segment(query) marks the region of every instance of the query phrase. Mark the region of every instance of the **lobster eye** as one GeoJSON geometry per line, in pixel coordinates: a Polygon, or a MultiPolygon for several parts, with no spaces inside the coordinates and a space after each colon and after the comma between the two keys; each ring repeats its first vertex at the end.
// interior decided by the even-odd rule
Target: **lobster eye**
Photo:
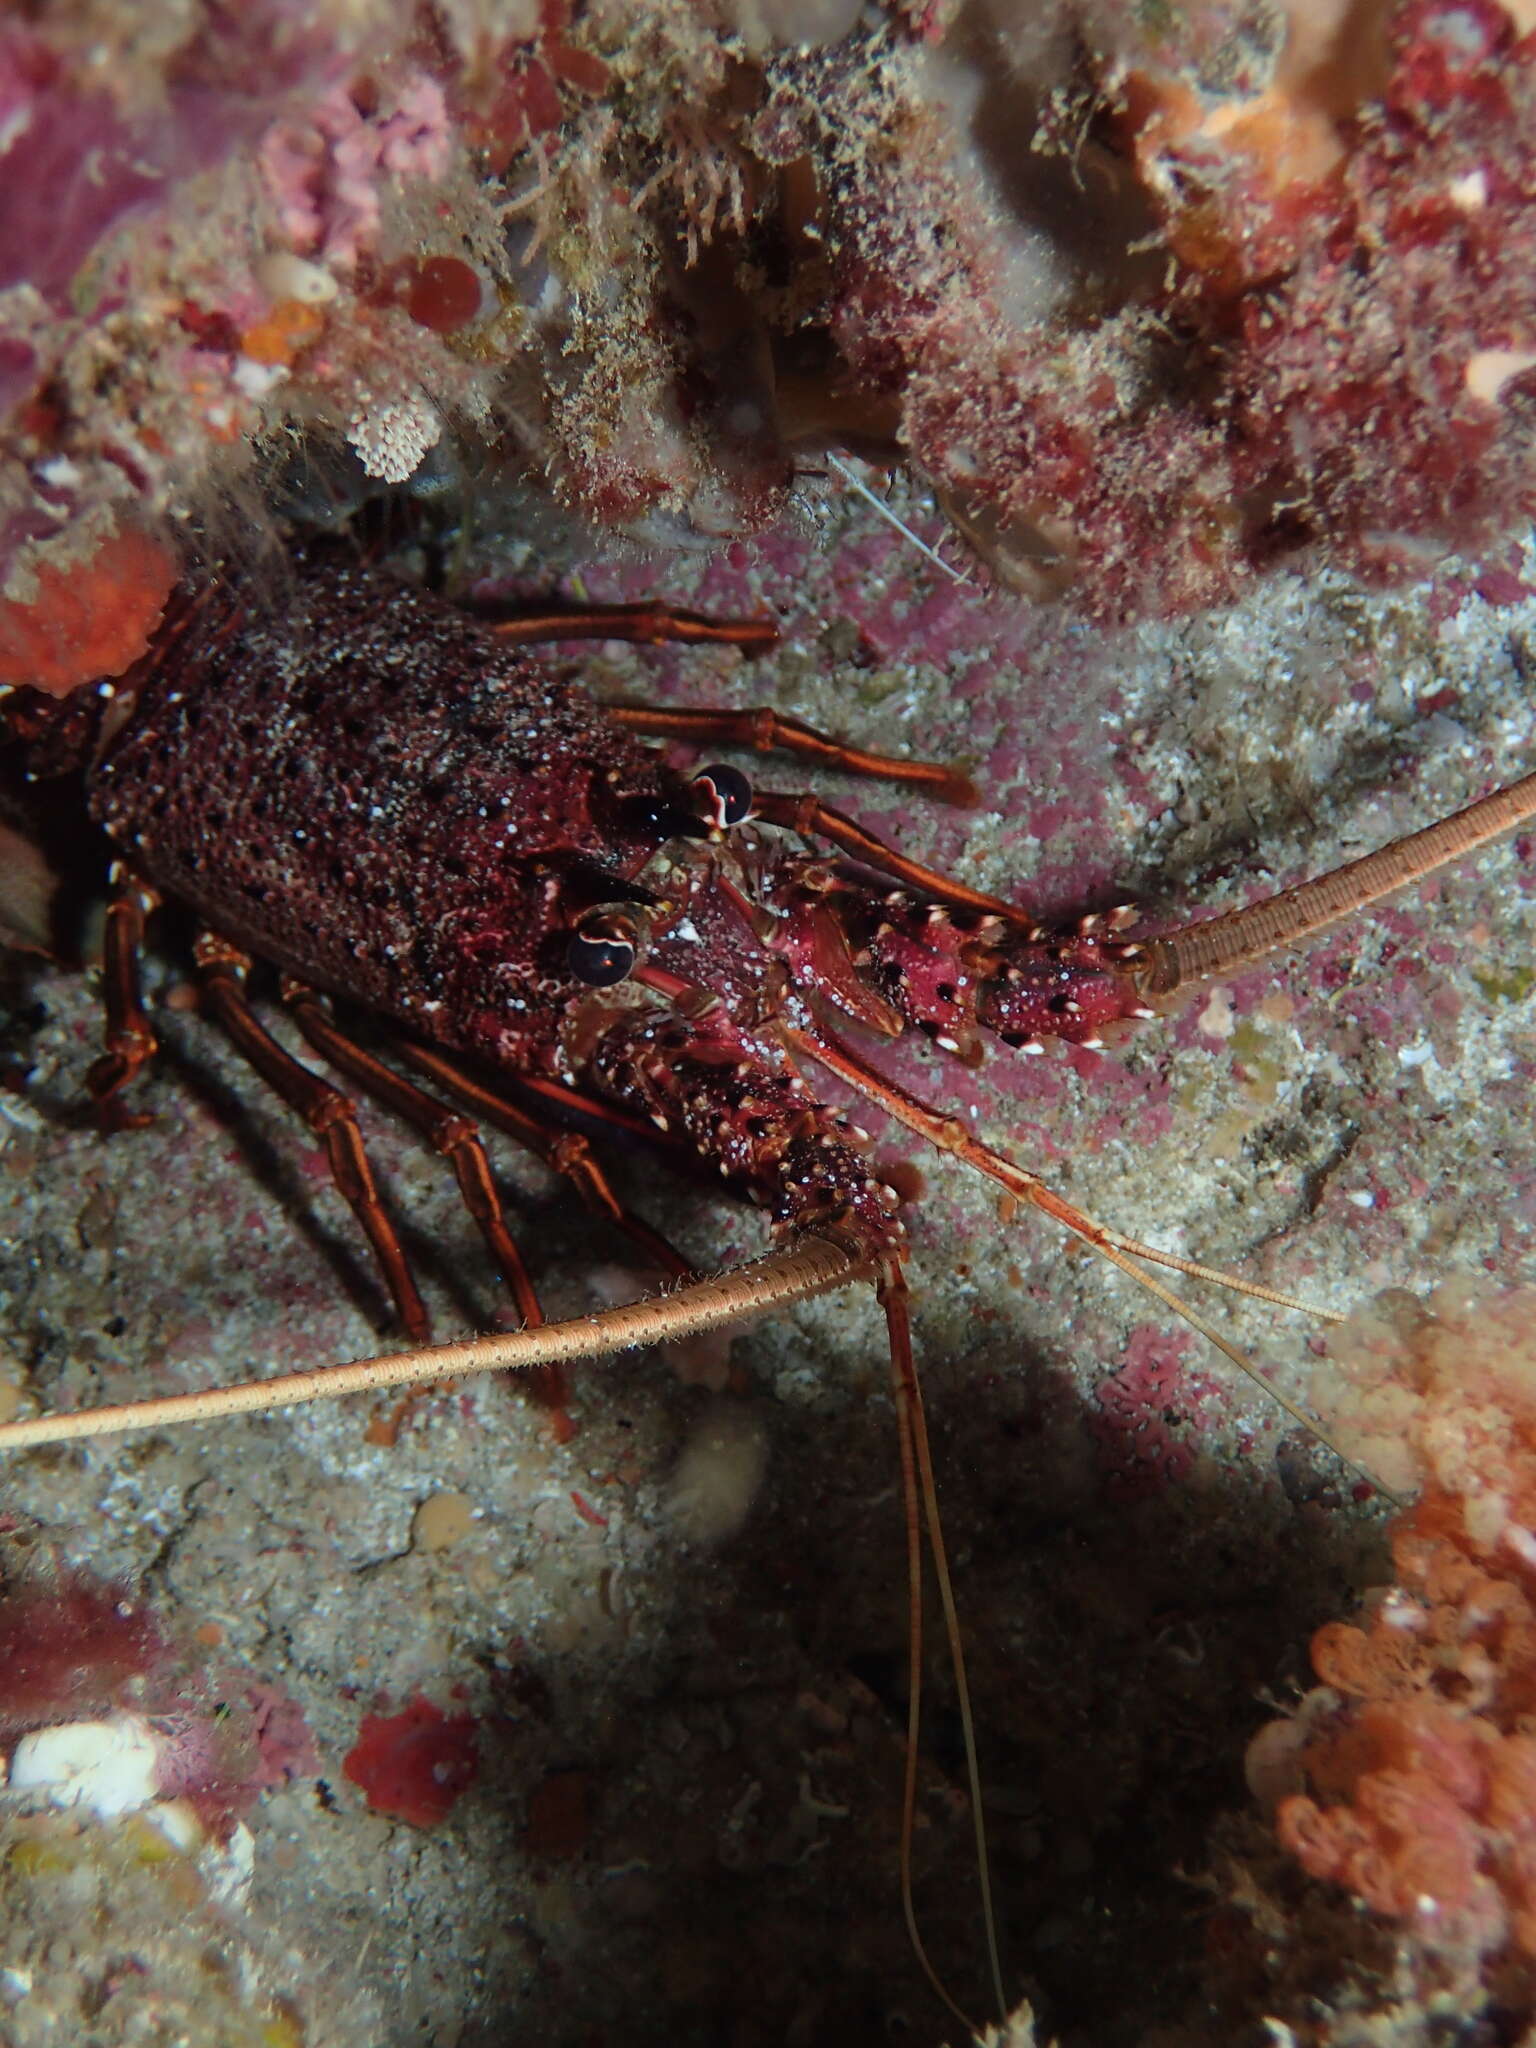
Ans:
{"type": "Polygon", "coordinates": [[[693,776],[692,786],[701,800],[701,810],[706,822],[719,829],[727,829],[745,823],[752,816],[753,792],[751,781],[741,771],[727,764],[710,764],[693,776]]]}
{"type": "Polygon", "coordinates": [[[566,958],[568,969],[575,977],[594,987],[613,986],[626,978],[634,966],[637,948],[631,940],[610,935],[596,935],[578,931],[571,934],[567,947],[566,958]]]}

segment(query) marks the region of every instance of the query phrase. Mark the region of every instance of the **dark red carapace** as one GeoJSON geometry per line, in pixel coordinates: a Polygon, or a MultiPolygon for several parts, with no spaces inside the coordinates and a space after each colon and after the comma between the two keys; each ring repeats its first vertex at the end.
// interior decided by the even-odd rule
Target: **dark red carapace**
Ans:
{"type": "MultiPolygon", "coordinates": [[[[890,876],[731,818],[740,790],[721,797],[722,771],[687,779],[552,664],[435,597],[329,555],[298,556],[281,604],[224,582],[204,586],[175,604],[149,658],[113,689],[73,751],[84,764],[89,805],[134,877],[190,906],[220,939],[313,988],[357,1002],[416,1040],[638,1115],[716,1166],[787,1228],[843,1220],[886,1252],[900,1239],[892,1195],[874,1180],[843,1119],[812,1099],[784,1045],[833,1006],[889,1036],[915,1025],[967,1057],[985,1028],[1018,1045],[1048,1034],[1091,1043],[1105,1021],[1145,1012],[1128,964],[1139,951],[1108,930],[1034,931],[1012,910],[914,869],[862,833],[843,843],[890,876]]],[[[839,815],[807,800],[760,793],[754,816],[836,839],[839,815]]]]}

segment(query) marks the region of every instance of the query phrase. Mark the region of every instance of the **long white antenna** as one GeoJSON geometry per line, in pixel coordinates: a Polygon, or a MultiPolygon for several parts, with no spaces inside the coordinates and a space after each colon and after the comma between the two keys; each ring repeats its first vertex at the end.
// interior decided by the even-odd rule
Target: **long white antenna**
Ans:
{"type": "Polygon", "coordinates": [[[955,568],[908,526],[856,473],[851,466],[834,453],[826,451],[822,459],[842,480],[846,486],[865,501],[915,548],[958,584],[969,585],[969,577],[955,568]]]}

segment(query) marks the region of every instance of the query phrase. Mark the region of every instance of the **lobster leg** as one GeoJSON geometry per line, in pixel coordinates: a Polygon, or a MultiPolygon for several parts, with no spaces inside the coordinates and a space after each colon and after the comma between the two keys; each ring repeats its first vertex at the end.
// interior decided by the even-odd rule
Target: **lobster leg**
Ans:
{"type": "Polygon", "coordinates": [[[474,1124],[395,1073],[338,1028],[317,995],[304,984],[285,976],[281,985],[282,998],[305,1038],[326,1060],[411,1125],[439,1155],[450,1160],[467,1208],[475,1221],[493,1261],[508,1286],[524,1324],[537,1328],[545,1319],[523,1259],[507,1229],[482,1142],[474,1124]]]}
{"type": "MultiPolygon", "coordinates": [[[[474,1108],[477,1114],[515,1139],[552,1170],[568,1179],[591,1212],[608,1220],[625,1233],[654,1268],[676,1280],[692,1279],[692,1268],[671,1245],[622,1204],[581,1133],[553,1128],[487,1087],[437,1051],[399,1039],[390,1043],[393,1054],[440,1082],[474,1108]]],[[[560,1104],[628,1128],[630,1120],[600,1103],[528,1077],[520,1077],[520,1084],[534,1092],[551,1094],[560,1104]]],[[[635,1124],[635,1133],[649,1140],[655,1136],[648,1126],[635,1124]]]]}
{"type": "MultiPolygon", "coordinates": [[[[483,1145],[475,1124],[392,1070],[337,1027],[319,997],[304,984],[286,975],[281,982],[282,997],[304,1037],[326,1060],[411,1125],[438,1154],[447,1158],[454,1170],[465,1206],[475,1221],[492,1260],[508,1286],[525,1328],[540,1328],[546,1319],[519,1249],[509,1233],[483,1145]]],[[[557,1412],[557,1425],[572,1429],[569,1419],[558,1425],[570,1397],[565,1369],[555,1364],[531,1369],[525,1379],[534,1401],[557,1412]]]]}
{"type": "Polygon", "coordinates": [[[923,894],[953,907],[1006,920],[1011,926],[1029,922],[1028,915],[1017,906],[970,888],[905,856],[851,818],[812,795],[758,790],[754,791],[753,814],[764,821],[805,836],[824,838],[868,865],[889,874],[923,894]]]}
{"type": "Polygon", "coordinates": [[[610,639],[657,645],[668,642],[735,645],[749,654],[767,652],[778,644],[779,634],[774,622],[764,619],[723,620],[662,604],[638,603],[523,614],[510,618],[486,621],[489,630],[510,644],[525,645],[551,641],[610,639]]]}
{"type": "Polygon", "coordinates": [[[865,751],[823,733],[803,721],[765,707],[731,710],[715,708],[689,709],[606,701],[603,707],[613,721],[642,736],[712,743],[763,752],[782,751],[848,774],[917,787],[936,800],[967,808],[978,800],[974,784],[961,772],[943,765],[865,751]]]}
{"type": "Polygon", "coordinates": [[[206,1006],[253,1069],[324,1140],[334,1181],[353,1209],[372,1244],[398,1317],[413,1343],[425,1343],[429,1329],[427,1314],[394,1226],[385,1209],[362,1143],[353,1102],[290,1056],[262,1026],[249,1006],[243,986],[249,965],[248,957],[217,935],[204,931],[195,942],[194,953],[206,1006]]]}
{"type": "Polygon", "coordinates": [[[148,916],[158,907],[159,896],[119,863],[113,869],[114,898],[108,907],[104,940],[103,993],[106,1018],[105,1051],[92,1065],[85,1081],[103,1130],[142,1128],[152,1120],[148,1115],[127,1110],[117,1098],[121,1089],[132,1081],[157,1050],[157,1040],[144,1009],[139,982],[139,957],[148,916]]]}

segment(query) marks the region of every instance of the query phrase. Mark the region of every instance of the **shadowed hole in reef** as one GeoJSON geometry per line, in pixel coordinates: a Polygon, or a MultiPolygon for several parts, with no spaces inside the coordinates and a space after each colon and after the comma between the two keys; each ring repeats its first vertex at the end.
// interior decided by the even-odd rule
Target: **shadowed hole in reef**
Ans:
{"type": "MultiPolygon", "coordinates": [[[[1130,1510],[1095,1488],[1075,1496],[1001,1428],[1008,1392],[966,1398],[959,1473],[940,1469],[968,1644],[1010,1983],[1068,2048],[1128,2047],[1199,1994],[1207,1897],[1185,1880],[1206,1868],[1212,1822],[1245,1802],[1241,1765],[1246,1739],[1304,1672],[1307,1635],[1346,1603],[1362,1542],[1339,1487],[1305,1516],[1233,1472],[1130,1510]],[[1037,1503],[1029,1544],[1015,1544],[1004,1501],[1037,1503]]],[[[595,1749],[560,1715],[566,1751],[614,1794],[597,1798],[583,1865],[614,1869],[635,1841],[650,1845],[644,1884],[583,1890],[585,1968],[629,1983],[638,2039],[679,2041],[900,2038],[936,2044],[953,2036],[912,1975],[896,1895],[895,1844],[906,1681],[898,1514],[889,1493],[883,1403],[828,1422],[776,1410],[773,1483],[743,1537],[712,1564],[678,1557],[664,1663],[595,1749]],[[787,1817],[807,1798],[831,1816],[799,1834],[787,1817]],[[678,1732],[712,1729],[707,1759],[678,1732]]],[[[931,1642],[916,1864],[919,1919],[947,1981],[984,2018],[978,1922],[949,1678],[931,1642]]],[[[1057,1437],[1090,1420],[1062,1391],[1057,1437]]],[[[467,2037],[489,2048],[494,2028],[467,2037]]]]}

